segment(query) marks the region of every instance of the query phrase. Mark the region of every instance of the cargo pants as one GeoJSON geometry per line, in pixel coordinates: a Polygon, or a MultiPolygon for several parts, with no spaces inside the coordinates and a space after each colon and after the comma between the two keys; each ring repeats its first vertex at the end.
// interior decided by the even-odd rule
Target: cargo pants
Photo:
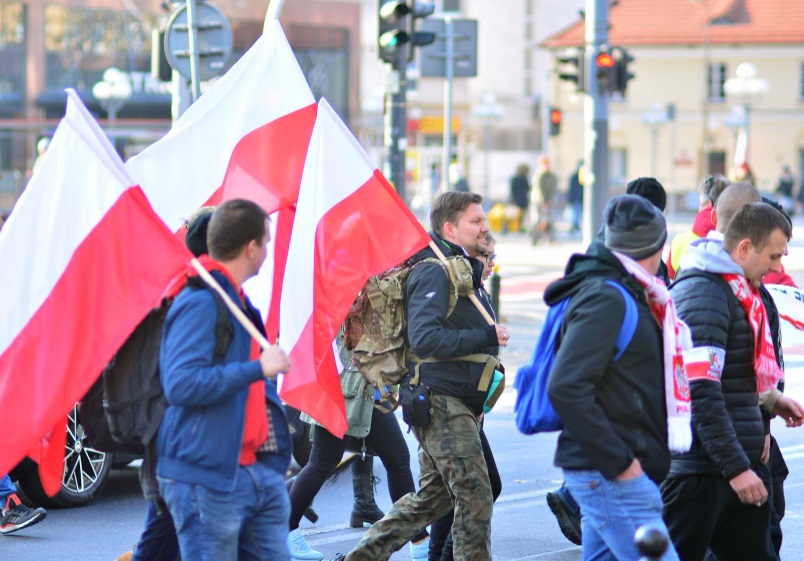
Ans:
{"type": "Polygon", "coordinates": [[[490,535],[493,498],[487,469],[481,446],[479,420],[467,405],[456,398],[434,394],[431,398],[432,420],[427,427],[412,427],[420,446],[419,452],[420,474],[418,491],[404,496],[396,502],[382,519],[374,524],[350,553],[346,557],[346,561],[384,561],[401,548],[423,528],[454,508],[453,536],[455,561],[486,561],[491,559],[490,535]]]}

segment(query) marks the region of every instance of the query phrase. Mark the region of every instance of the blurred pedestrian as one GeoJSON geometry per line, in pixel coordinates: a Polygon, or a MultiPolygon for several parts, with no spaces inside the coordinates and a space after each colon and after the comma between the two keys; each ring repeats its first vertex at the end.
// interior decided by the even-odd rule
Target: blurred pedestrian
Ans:
{"type": "Polygon", "coordinates": [[[583,164],[582,160],[578,162],[575,170],[569,179],[567,197],[567,202],[570,206],[572,211],[572,220],[571,233],[575,233],[580,232],[583,213],[584,190],[581,178],[583,164]]]}
{"type": "Polygon", "coordinates": [[[719,197],[731,183],[728,178],[720,174],[715,174],[704,179],[699,187],[699,208],[694,220],[691,230],[676,235],[671,242],[667,263],[669,276],[673,280],[679,269],[681,260],[687,252],[691,242],[706,236],[716,228],[712,218],[712,214],[719,197]]]}
{"type": "Polygon", "coordinates": [[[532,184],[536,190],[535,197],[531,197],[531,237],[534,244],[540,239],[546,237],[551,242],[555,241],[553,222],[555,199],[558,188],[558,178],[551,168],[550,161],[546,155],[540,155],[537,161],[537,167],[532,184]]]}
{"type": "Polygon", "coordinates": [[[509,198],[510,202],[516,205],[520,210],[520,222],[522,228],[524,226],[527,216],[530,201],[531,191],[531,186],[529,180],[530,168],[525,164],[520,164],[516,170],[516,174],[511,178],[510,183],[509,198]]]}

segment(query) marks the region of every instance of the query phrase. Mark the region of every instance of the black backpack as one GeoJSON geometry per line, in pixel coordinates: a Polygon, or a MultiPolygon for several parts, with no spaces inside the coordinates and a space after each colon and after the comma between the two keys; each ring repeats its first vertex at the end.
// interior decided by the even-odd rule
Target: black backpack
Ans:
{"type": "MultiPolygon", "coordinates": [[[[153,309],[137,327],[103,370],[101,375],[82,400],[79,409],[79,420],[92,446],[99,450],[107,452],[119,452],[141,455],[146,445],[152,441],[158,429],[167,405],[160,381],[159,362],[162,331],[166,316],[174,300],[165,299],[160,306],[153,309]]],[[[216,338],[213,363],[221,363],[225,355],[234,333],[230,313],[222,298],[197,277],[190,277],[187,282],[187,288],[195,290],[206,289],[212,293],[217,307],[216,338]]]]}

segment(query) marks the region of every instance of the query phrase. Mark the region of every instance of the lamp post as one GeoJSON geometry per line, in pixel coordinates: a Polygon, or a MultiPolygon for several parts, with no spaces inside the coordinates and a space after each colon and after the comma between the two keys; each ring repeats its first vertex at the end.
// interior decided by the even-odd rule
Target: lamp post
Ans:
{"type": "Polygon", "coordinates": [[[501,119],[504,114],[504,107],[497,102],[497,96],[493,93],[489,92],[482,94],[479,103],[474,106],[471,113],[483,124],[484,128],[484,198],[489,197],[490,185],[490,162],[491,140],[491,128],[493,123],[501,119]]]}
{"type": "Polygon", "coordinates": [[[107,112],[109,123],[109,136],[112,143],[116,145],[116,135],[115,124],[118,113],[131,97],[132,93],[132,87],[131,80],[128,74],[115,67],[110,67],[104,71],[102,80],[94,85],[92,89],[93,96],[97,99],[103,109],[107,112]]]}
{"type": "Polygon", "coordinates": [[[655,179],[657,175],[658,157],[658,134],[661,126],[665,124],[668,120],[667,109],[658,103],[651,104],[650,110],[642,115],[643,123],[649,127],[651,132],[651,174],[655,179]]]}
{"type": "Polygon", "coordinates": [[[745,134],[745,149],[744,162],[750,161],[749,157],[750,149],[750,124],[751,108],[768,90],[768,82],[764,79],[756,77],[756,68],[752,63],[744,62],[737,66],[736,71],[736,77],[727,79],[724,85],[725,93],[729,96],[736,99],[742,103],[744,119],[743,129],[745,134]]]}

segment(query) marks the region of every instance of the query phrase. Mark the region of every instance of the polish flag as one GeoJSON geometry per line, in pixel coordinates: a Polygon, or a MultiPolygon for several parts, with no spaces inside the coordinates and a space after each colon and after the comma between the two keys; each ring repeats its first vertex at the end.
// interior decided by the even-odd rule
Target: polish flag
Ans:
{"type": "Polygon", "coordinates": [[[307,413],[336,436],[342,437],[347,428],[344,405],[333,348],[333,341],[355,298],[369,277],[389,269],[428,244],[429,236],[380,172],[375,168],[362,148],[326,101],[321,100],[308,151],[291,238],[280,306],[280,343],[283,348],[290,349],[291,371],[284,377],[280,396],[290,405],[307,413]]]}
{"type": "Polygon", "coordinates": [[[0,276],[0,290],[4,303],[0,321],[0,427],[0,474],[6,473],[30,452],[39,463],[45,490],[52,494],[58,491],[62,475],[66,415],[100,375],[101,370],[151,308],[156,305],[167,282],[182,270],[190,254],[155,214],[143,192],[130,177],[116,152],[74,91],[68,90],[66,115],[57,128],[47,152],[0,234],[0,259],[5,273],[0,276]]]}
{"type": "Polygon", "coordinates": [[[175,233],[199,207],[234,198],[246,198],[260,204],[269,214],[296,202],[308,145],[316,114],[315,100],[278,21],[274,20],[266,25],[265,32],[242,58],[189,107],[166,136],[127,162],[126,167],[145,193],[157,213],[175,233]]]}

